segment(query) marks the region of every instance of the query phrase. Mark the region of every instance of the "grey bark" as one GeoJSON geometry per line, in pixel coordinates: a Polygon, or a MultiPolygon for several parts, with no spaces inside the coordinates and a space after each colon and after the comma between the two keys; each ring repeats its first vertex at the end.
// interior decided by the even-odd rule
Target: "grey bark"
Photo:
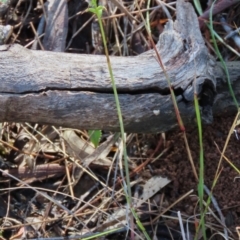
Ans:
{"type": "MultiPolygon", "coordinates": [[[[17,45],[8,46],[4,45],[0,47],[0,121],[29,122],[37,122],[43,124],[59,125],[69,127],[87,129],[101,129],[115,131],[119,131],[119,126],[114,97],[105,57],[104,56],[82,55],[41,51],[32,51],[17,45]]],[[[197,17],[190,3],[179,0],[177,4],[177,20],[173,22],[169,20],[156,46],[174,90],[181,115],[185,124],[190,124],[194,123],[195,113],[193,99],[194,88],[200,99],[203,120],[208,123],[212,121],[212,108],[215,115],[223,113],[227,110],[235,110],[231,99],[223,72],[219,66],[209,54],[199,29],[197,17]]],[[[119,96],[124,121],[125,131],[130,132],[160,132],[169,130],[177,126],[177,122],[166,77],[158,62],[158,57],[153,49],[136,57],[111,57],[111,62],[119,96]]],[[[228,64],[232,81],[237,94],[239,87],[238,80],[240,76],[239,63],[232,62],[228,64]]]]}

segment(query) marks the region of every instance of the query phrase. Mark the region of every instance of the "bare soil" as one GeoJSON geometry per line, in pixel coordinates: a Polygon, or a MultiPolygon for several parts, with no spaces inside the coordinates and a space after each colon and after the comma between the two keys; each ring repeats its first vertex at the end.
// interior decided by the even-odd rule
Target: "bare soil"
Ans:
{"type": "MultiPolygon", "coordinates": [[[[211,190],[218,168],[221,170],[216,184],[213,189],[213,194],[221,210],[226,218],[226,226],[234,228],[240,224],[239,216],[240,218],[240,181],[238,172],[228,164],[224,158],[219,165],[219,162],[221,155],[216,146],[222,151],[234,119],[234,117],[228,117],[224,118],[218,118],[214,120],[214,124],[207,126],[203,126],[204,167],[205,171],[204,175],[205,179],[205,185],[211,190]]],[[[194,192],[197,196],[197,182],[194,176],[187,154],[183,138],[181,133],[174,131],[176,132],[167,133],[167,144],[169,148],[168,152],[161,157],[154,166],[161,174],[165,174],[171,178],[173,182],[166,193],[170,202],[174,202],[182,195],[194,188],[194,192]]],[[[225,155],[239,170],[240,166],[240,156],[239,147],[240,141],[236,138],[235,134],[232,134],[226,150],[225,155]]],[[[187,126],[187,136],[189,143],[195,166],[199,166],[199,149],[198,130],[195,128],[189,130],[189,126],[187,126]]],[[[194,215],[196,201],[189,197],[184,200],[177,205],[176,210],[180,210],[184,212],[189,216],[194,215]]],[[[213,212],[217,210],[211,205],[213,208],[213,212]]]]}

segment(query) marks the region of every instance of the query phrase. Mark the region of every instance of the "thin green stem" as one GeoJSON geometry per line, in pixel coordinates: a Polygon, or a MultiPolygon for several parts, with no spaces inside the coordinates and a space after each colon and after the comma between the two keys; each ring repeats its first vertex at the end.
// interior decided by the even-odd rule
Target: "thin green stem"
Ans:
{"type": "Polygon", "coordinates": [[[204,218],[205,214],[203,202],[204,201],[203,196],[204,198],[204,163],[203,148],[202,129],[201,117],[199,104],[198,99],[196,92],[194,94],[194,102],[198,128],[199,144],[200,153],[199,160],[200,165],[199,168],[199,173],[198,192],[200,206],[201,220],[197,230],[196,233],[195,239],[197,239],[199,230],[201,227],[203,235],[204,239],[206,239],[205,219],[204,218]]]}
{"type": "MultiPolygon", "coordinates": [[[[126,147],[126,143],[124,127],[122,114],[116,86],[114,79],[113,71],[111,65],[111,63],[109,55],[106,41],[105,34],[102,34],[103,44],[104,44],[105,53],[107,60],[108,68],[110,76],[111,82],[113,88],[114,96],[116,104],[118,117],[119,121],[120,129],[121,134],[123,143],[123,149],[124,161],[126,178],[127,186],[127,191],[129,198],[129,202],[130,206],[132,206],[131,193],[130,181],[129,172],[128,161],[126,147]]],[[[100,16],[97,16],[101,32],[102,33],[104,32],[102,21],[100,16]]]]}
{"type": "Polygon", "coordinates": [[[109,55],[103,26],[101,18],[102,14],[103,7],[99,6],[97,6],[96,0],[92,0],[92,4],[93,8],[89,8],[89,12],[90,11],[96,14],[99,23],[100,29],[102,36],[105,53],[107,60],[108,69],[110,76],[116,104],[118,117],[119,121],[120,129],[121,134],[123,143],[123,151],[125,170],[126,179],[127,185],[127,189],[124,188],[127,204],[128,204],[130,209],[131,209],[132,215],[135,219],[138,227],[143,233],[147,240],[151,240],[149,236],[144,227],[140,221],[135,211],[132,206],[132,204],[130,178],[128,163],[128,159],[127,155],[126,144],[125,134],[123,121],[122,114],[119,101],[116,84],[115,84],[113,72],[109,55]]]}

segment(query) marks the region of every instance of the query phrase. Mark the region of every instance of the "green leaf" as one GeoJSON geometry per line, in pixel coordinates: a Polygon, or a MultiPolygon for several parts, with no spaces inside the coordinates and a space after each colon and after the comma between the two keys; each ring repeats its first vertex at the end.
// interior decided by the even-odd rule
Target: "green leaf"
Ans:
{"type": "Polygon", "coordinates": [[[88,11],[93,13],[96,14],[96,9],[94,8],[88,8],[88,11]]]}
{"type": "Polygon", "coordinates": [[[0,0],[0,3],[7,4],[8,4],[8,1],[10,0],[0,0]]]}
{"type": "Polygon", "coordinates": [[[95,0],[91,0],[90,2],[90,6],[92,6],[94,8],[98,7],[97,6],[97,1],[95,0]]]}
{"type": "Polygon", "coordinates": [[[102,134],[102,131],[100,130],[89,130],[88,133],[90,137],[90,141],[94,144],[95,148],[97,148],[99,144],[102,134]]]}

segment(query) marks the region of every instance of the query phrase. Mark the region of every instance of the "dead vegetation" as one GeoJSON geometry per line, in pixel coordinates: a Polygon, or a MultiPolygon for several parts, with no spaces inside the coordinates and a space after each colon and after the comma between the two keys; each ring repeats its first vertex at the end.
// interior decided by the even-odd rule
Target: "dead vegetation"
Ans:
{"type": "MultiPolygon", "coordinates": [[[[132,239],[127,219],[130,213],[125,202],[122,159],[123,149],[117,133],[102,132],[100,144],[96,149],[90,140],[91,136],[86,130],[69,129],[44,125],[11,123],[1,123],[1,150],[0,167],[1,175],[0,196],[1,238],[6,239],[40,238],[79,239],[108,231],[105,237],[95,237],[95,239],[132,239]]],[[[183,239],[179,225],[180,219],[178,215],[179,210],[188,239],[193,239],[199,218],[197,183],[189,163],[182,135],[177,131],[162,134],[127,134],[127,146],[133,195],[133,202],[141,221],[152,239],[183,239]]],[[[103,54],[101,38],[95,18],[85,10],[89,4],[84,1],[51,1],[57,3],[56,11],[59,15],[51,15],[50,7],[43,0],[9,1],[9,6],[1,17],[2,24],[13,26],[13,31],[7,43],[18,43],[28,48],[76,53],[103,54]],[[48,20],[44,24],[44,15],[48,20]]],[[[116,56],[127,56],[141,54],[152,47],[145,30],[147,1],[115,1],[99,2],[107,8],[103,16],[110,54],[116,56]]],[[[225,239],[219,235],[224,234],[230,239],[237,239],[240,213],[239,202],[239,188],[238,171],[233,169],[227,161],[222,161],[221,166],[221,173],[213,192],[212,201],[206,217],[207,235],[213,239],[225,239]]],[[[204,127],[205,183],[210,190],[212,185],[221,154],[218,149],[222,150],[235,117],[216,118],[213,125],[204,127]]],[[[149,14],[153,38],[157,41],[168,19],[175,19],[175,1],[150,1],[149,14]]],[[[187,124],[187,134],[190,144],[191,153],[197,170],[198,170],[199,147],[197,129],[187,124]]],[[[239,167],[238,130],[236,126],[236,135],[232,134],[225,155],[235,166],[239,167]]],[[[222,8],[221,12],[226,13],[225,22],[233,29],[240,24],[239,11],[240,5],[235,3],[230,9],[222,8]]],[[[222,54],[226,60],[236,60],[240,57],[225,46],[219,43],[222,54]]],[[[210,53],[215,54],[211,42],[208,29],[202,26],[202,33],[210,53]]],[[[216,29],[221,36],[226,36],[219,19],[219,15],[215,15],[216,29]]],[[[226,44],[239,52],[236,41],[231,37],[226,44]]],[[[140,230],[134,225],[135,239],[145,239],[140,230]]],[[[198,239],[202,239],[200,233],[198,239]]]]}

